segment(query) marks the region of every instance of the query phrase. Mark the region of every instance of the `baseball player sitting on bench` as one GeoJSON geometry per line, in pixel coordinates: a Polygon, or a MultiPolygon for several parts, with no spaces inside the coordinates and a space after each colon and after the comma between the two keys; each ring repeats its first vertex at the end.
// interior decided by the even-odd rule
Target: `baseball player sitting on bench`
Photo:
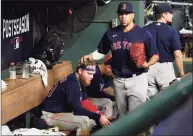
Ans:
{"type": "Polygon", "coordinates": [[[112,77],[113,77],[112,69],[111,68],[112,56],[113,55],[109,54],[104,61],[104,63],[97,65],[96,66],[96,72],[93,76],[93,78],[91,82],[90,86],[87,87],[87,91],[88,97],[97,98],[108,98],[112,100],[113,101],[115,101],[114,95],[114,91],[112,87],[109,85],[111,84],[105,81],[103,76],[112,77]]]}
{"type": "Polygon", "coordinates": [[[114,93],[114,89],[111,87],[109,82],[105,81],[104,76],[111,77],[113,77],[112,68],[111,70],[112,55],[110,54],[105,58],[104,63],[103,63],[96,65],[96,72],[93,76],[93,78],[91,82],[90,86],[87,87],[87,94],[89,98],[88,98],[92,103],[93,104],[98,107],[98,108],[102,110],[105,107],[107,111],[112,112],[112,104],[113,106],[113,120],[116,118],[118,113],[115,101],[114,93]]]}
{"type": "MultiPolygon", "coordinates": [[[[86,64],[82,64],[78,65],[75,72],[67,76],[67,78],[63,79],[64,80],[58,82],[50,91],[43,104],[43,109],[41,118],[45,120],[49,126],[58,126],[60,131],[70,130],[71,131],[75,131],[76,129],[76,135],[84,135],[89,135],[90,129],[97,125],[99,127],[103,126],[104,127],[110,125],[111,123],[108,118],[112,118],[111,115],[106,115],[107,112],[102,113],[102,112],[98,110],[98,108],[93,105],[92,105],[90,101],[88,101],[86,91],[86,86],[90,85],[90,83],[92,79],[96,69],[96,65],[92,63],[84,63],[86,64]],[[85,134],[85,130],[87,133],[85,134]]],[[[109,110],[108,113],[110,113],[109,110]]]]}

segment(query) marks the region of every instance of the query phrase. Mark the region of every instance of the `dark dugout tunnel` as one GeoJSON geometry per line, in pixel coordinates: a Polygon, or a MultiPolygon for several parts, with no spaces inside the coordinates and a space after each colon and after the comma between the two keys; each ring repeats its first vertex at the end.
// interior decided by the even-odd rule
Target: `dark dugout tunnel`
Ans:
{"type": "MultiPolygon", "coordinates": [[[[12,37],[3,39],[2,42],[2,62],[1,66],[3,71],[9,67],[10,62],[14,62],[15,64],[18,62],[22,62],[30,57],[36,57],[37,53],[37,50],[41,51],[47,49],[47,45],[42,45],[46,47],[42,47],[40,41],[46,39],[49,44],[49,38],[45,38],[49,31],[55,32],[63,44],[55,48],[54,45],[50,45],[53,49],[57,48],[56,54],[58,54],[58,51],[64,50],[72,45],[65,43],[77,33],[83,30],[91,24],[94,18],[97,11],[97,0],[89,0],[73,1],[69,0],[49,1],[30,1],[32,0],[26,1],[9,1],[2,0],[2,22],[4,18],[6,20],[11,20],[20,18],[24,15],[29,13],[29,24],[30,28],[28,33],[24,33],[19,35],[24,39],[20,44],[20,46],[17,50],[13,49],[12,45],[10,45],[10,40],[12,40],[12,37]]],[[[56,59],[60,59],[62,55],[56,59]]]]}

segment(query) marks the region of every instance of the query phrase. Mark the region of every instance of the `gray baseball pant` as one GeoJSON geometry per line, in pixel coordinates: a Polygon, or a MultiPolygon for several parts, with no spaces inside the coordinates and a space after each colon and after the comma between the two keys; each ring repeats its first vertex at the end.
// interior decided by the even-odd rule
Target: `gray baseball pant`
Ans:
{"type": "Polygon", "coordinates": [[[91,103],[97,107],[98,107],[99,110],[104,113],[104,115],[108,116],[109,117],[115,118],[116,117],[115,113],[116,115],[116,109],[113,103],[110,99],[106,98],[88,98],[91,102],[91,103]]]}
{"type": "Polygon", "coordinates": [[[67,130],[72,131],[76,131],[76,135],[89,135],[91,128],[95,126],[96,124],[94,120],[90,119],[86,116],[75,116],[74,114],[70,113],[52,113],[44,111],[42,111],[42,115],[41,118],[45,120],[49,126],[56,126],[60,129],[59,130],[63,131],[67,130]]]}
{"type": "Polygon", "coordinates": [[[123,78],[115,77],[113,80],[114,87],[115,91],[115,97],[118,109],[119,115],[120,117],[124,115],[126,112],[131,111],[138,107],[146,102],[148,98],[147,93],[148,86],[147,77],[147,73],[143,73],[137,76],[134,76],[130,78],[123,78]]]}
{"type": "Polygon", "coordinates": [[[167,62],[161,63],[157,62],[157,63],[151,66],[150,67],[148,73],[148,96],[151,97],[158,93],[158,91],[160,91],[166,89],[169,85],[170,82],[176,78],[175,73],[173,66],[173,63],[171,62],[167,62]]]}

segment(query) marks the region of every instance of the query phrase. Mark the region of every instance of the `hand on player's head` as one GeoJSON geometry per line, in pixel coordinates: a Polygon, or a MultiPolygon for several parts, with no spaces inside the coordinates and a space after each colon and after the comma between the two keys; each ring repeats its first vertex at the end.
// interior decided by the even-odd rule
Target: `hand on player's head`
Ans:
{"type": "Polygon", "coordinates": [[[82,85],[85,86],[89,86],[91,82],[92,78],[93,80],[93,75],[95,74],[96,70],[96,63],[93,61],[88,60],[90,59],[85,59],[87,60],[83,63],[78,63],[78,64],[76,68],[76,73],[80,74],[79,75],[79,79],[82,85]]]}
{"type": "Polygon", "coordinates": [[[89,60],[92,61],[93,61],[93,57],[92,54],[87,54],[89,55],[86,55],[82,57],[81,58],[79,61],[79,63],[84,63],[89,60]]]}

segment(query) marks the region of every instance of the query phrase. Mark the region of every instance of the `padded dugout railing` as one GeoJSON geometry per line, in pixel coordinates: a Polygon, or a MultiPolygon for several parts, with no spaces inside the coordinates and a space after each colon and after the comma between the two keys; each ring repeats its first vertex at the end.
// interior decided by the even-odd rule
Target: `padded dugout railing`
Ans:
{"type": "Polygon", "coordinates": [[[193,95],[192,84],[192,72],[191,72],[182,77],[180,81],[177,81],[172,84],[166,89],[155,96],[145,104],[134,110],[130,112],[123,117],[116,121],[111,125],[92,134],[95,135],[119,135],[134,136],[136,135],[145,129],[156,123],[161,120],[168,116],[182,105],[188,98],[188,97],[193,95]]]}

